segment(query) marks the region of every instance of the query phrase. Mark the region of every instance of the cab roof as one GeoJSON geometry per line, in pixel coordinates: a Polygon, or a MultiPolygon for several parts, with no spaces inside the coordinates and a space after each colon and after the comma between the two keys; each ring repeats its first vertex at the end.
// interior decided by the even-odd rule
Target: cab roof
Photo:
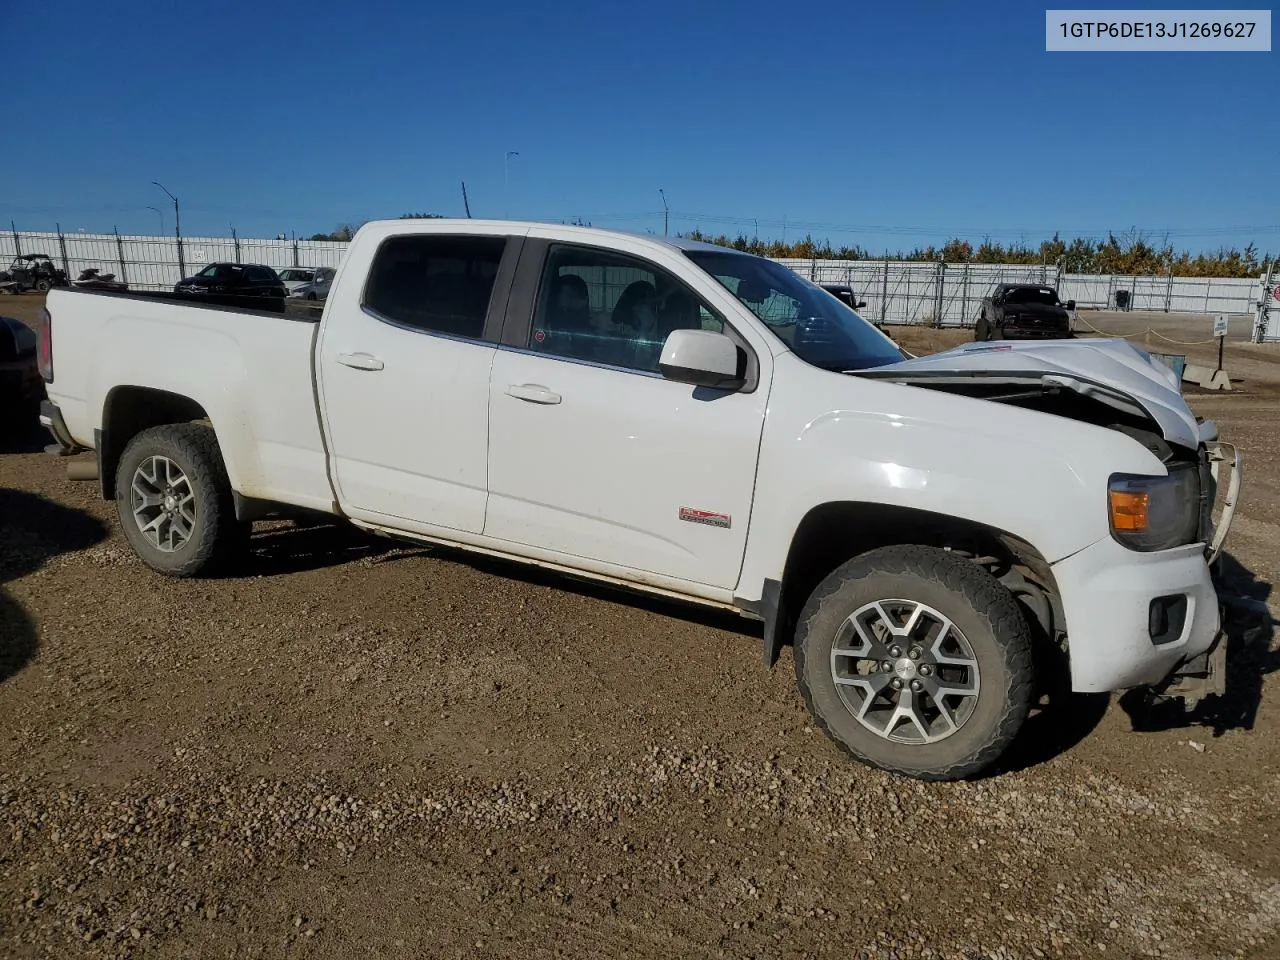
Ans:
{"type": "Polygon", "coordinates": [[[643,240],[658,245],[682,251],[702,251],[750,256],[754,255],[728,247],[680,237],[662,236],[642,232],[563,224],[551,221],[490,220],[453,218],[431,218],[417,219],[407,218],[394,220],[370,221],[361,228],[377,226],[384,229],[390,225],[423,224],[444,231],[465,225],[470,231],[479,228],[492,228],[495,233],[518,232],[529,229],[540,229],[553,228],[564,231],[567,236],[574,236],[584,240],[607,237],[623,237],[643,240]]]}

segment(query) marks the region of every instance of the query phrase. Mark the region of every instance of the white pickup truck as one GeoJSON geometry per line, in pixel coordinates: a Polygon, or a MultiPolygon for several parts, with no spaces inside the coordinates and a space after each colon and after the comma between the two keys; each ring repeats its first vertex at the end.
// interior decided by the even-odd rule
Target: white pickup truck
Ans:
{"type": "Polygon", "coordinates": [[[942,780],[971,776],[996,762],[1043,690],[1066,678],[1076,692],[1151,686],[1175,695],[1220,683],[1219,605],[1210,569],[1228,527],[1239,480],[1239,457],[1188,409],[1172,371],[1122,340],[971,344],[932,357],[913,359],[847,305],[779,264],[724,248],[595,229],[516,222],[402,221],[368,223],[354,238],[320,318],[176,303],[168,296],[53,290],[39,332],[39,357],[49,399],[41,417],[65,453],[96,450],[97,476],[134,550],[157,572],[196,576],[234,559],[254,519],[307,510],[342,517],[372,533],[437,542],[739,612],[762,621],[766,665],[791,643],[800,690],[822,729],[859,760],[912,776],[942,780]]]}

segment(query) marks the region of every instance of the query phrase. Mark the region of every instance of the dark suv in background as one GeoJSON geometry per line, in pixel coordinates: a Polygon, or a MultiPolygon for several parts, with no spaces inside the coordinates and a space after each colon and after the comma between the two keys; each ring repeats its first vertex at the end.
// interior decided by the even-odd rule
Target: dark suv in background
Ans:
{"type": "Polygon", "coordinates": [[[1056,288],[1047,285],[1000,284],[989,297],[984,298],[979,317],[975,326],[975,340],[981,341],[1023,337],[1032,338],[1069,338],[1073,336],[1069,311],[1075,310],[1075,300],[1060,302],[1056,288]]]}
{"type": "Polygon", "coordinates": [[[866,306],[866,302],[857,299],[856,295],[851,287],[845,284],[831,283],[818,283],[820,287],[839,299],[847,305],[856,310],[866,306]]]}
{"type": "Polygon", "coordinates": [[[272,268],[264,265],[220,262],[210,264],[193,276],[180,280],[174,287],[175,294],[197,298],[203,303],[267,308],[283,310],[287,291],[285,284],[272,268]]]}

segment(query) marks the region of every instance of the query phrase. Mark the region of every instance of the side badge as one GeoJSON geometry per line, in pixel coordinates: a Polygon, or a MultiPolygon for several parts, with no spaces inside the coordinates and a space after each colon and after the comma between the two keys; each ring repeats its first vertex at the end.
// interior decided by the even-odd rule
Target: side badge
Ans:
{"type": "Polygon", "coordinates": [[[731,527],[731,515],[685,507],[681,507],[679,511],[679,520],[723,528],[731,527]]]}

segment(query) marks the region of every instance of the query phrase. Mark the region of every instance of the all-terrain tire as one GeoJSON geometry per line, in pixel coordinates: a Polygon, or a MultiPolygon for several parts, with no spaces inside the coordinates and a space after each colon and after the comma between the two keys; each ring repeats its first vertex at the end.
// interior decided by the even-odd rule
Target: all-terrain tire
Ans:
{"type": "Polygon", "coordinates": [[[217,572],[245,549],[250,525],[236,520],[231,486],[213,429],[206,424],[186,423],[154,427],[140,432],[128,444],[119,462],[116,478],[116,498],[119,520],[126,538],[140,558],[153,570],[172,577],[195,577],[217,572]],[[194,496],[194,520],[185,543],[165,551],[149,540],[134,515],[134,480],[137,469],[152,457],[162,457],[172,462],[185,477],[194,496]]]}
{"type": "Polygon", "coordinates": [[[975,341],[985,341],[990,339],[990,329],[989,322],[984,312],[978,319],[975,326],[975,341]]]}
{"type": "Polygon", "coordinates": [[[1027,716],[1035,687],[1032,639],[1026,620],[1013,594],[980,566],[942,550],[925,546],[904,545],[881,548],[858,556],[839,567],[821,582],[803,608],[795,638],[794,655],[798,686],[819,727],[847,752],[868,765],[923,780],[955,780],[973,777],[993,765],[1013,741],[1027,716]],[[832,649],[845,622],[864,605],[887,599],[926,604],[950,620],[963,633],[978,665],[978,693],[970,714],[953,733],[931,742],[899,743],[863,726],[841,696],[832,672],[832,649]]]}

